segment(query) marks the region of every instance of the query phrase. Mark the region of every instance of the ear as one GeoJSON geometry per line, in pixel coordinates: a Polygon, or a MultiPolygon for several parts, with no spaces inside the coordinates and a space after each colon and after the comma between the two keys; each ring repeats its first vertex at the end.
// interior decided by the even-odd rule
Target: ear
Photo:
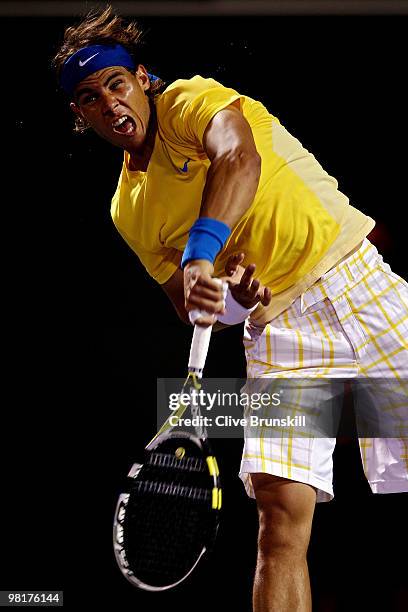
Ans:
{"type": "Polygon", "coordinates": [[[76,103],[72,101],[69,105],[74,114],[83,118],[83,115],[81,111],[76,103]]]}
{"type": "Polygon", "coordinates": [[[143,90],[146,91],[151,88],[150,87],[150,81],[146,68],[141,64],[139,64],[135,73],[135,75],[139,82],[143,90]]]}

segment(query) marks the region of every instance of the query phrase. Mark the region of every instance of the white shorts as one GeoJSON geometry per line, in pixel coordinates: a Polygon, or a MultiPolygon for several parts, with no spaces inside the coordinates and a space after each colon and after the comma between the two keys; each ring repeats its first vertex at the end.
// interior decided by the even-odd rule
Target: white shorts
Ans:
{"type": "MultiPolygon", "coordinates": [[[[390,411],[399,434],[394,437],[358,438],[365,475],[374,493],[408,492],[408,332],[408,283],[392,272],[373,245],[366,238],[361,247],[350,256],[328,272],[303,294],[284,312],[262,328],[246,323],[244,341],[246,353],[248,378],[358,379],[383,380],[399,386],[399,400],[386,408],[374,404],[382,402],[381,393],[373,393],[373,411],[381,409],[390,411]]],[[[257,436],[245,438],[240,475],[249,496],[254,497],[250,474],[263,472],[311,485],[317,489],[317,502],[330,501],[333,497],[333,467],[332,456],[337,438],[323,437],[295,437],[286,431],[272,437],[262,430],[257,436]]]]}

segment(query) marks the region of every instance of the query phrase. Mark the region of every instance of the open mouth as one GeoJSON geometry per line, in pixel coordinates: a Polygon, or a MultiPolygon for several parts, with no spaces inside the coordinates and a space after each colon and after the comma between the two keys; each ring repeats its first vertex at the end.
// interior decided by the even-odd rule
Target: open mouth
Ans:
{"type": "Polygon", "coordinates": [[[130,116],[124,115],[117,119],[112,123],[112,127],[114,132],[122,135],[130,136],[134,134],[136,130],[136,125],[134,120],[130,116]]]}

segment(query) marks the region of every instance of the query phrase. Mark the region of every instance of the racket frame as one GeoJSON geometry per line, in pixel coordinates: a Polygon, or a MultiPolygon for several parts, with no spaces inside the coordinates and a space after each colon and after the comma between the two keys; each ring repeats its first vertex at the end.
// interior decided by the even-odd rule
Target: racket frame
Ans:
{"type": "MultiPolygon", "coordinates": [[[[214,538],[218,529],[219,513],[222,503],[222,492],[220,484],[218,465],[209,445],[205,428],[201,427],[195,427],[196,435],[181,431],[174,432],[175,424],[171,425],[170,420],[174,423],[174,417],[181,418],[188,407],[181,403],[177,410],[168,418],[154,437],[146,446],[146,450],[151,452],[163,442],[169,439],[188,439],[199,447],[205,457],[209,475],[213,480],[212,495],[212,511],[217,513],[214,516],[215,521],[214,538]]],[[[162,586],[156,586],[145,583],[136,576],[129,566],[124,545],[124,530],[123,526],[130,493],[121,493],[118,498],[114,517],[113,534],[113,545],[115,557],[121,572],[131,584],[147,591],[155,592],[167,590],[175,587],[184,581],[192,573],[204,554],[208,550],[208,546],[204,546],[193,565],[185,575],[174,583],[162,586]]],[[[187,385],[191,389],[199,390],[201,386],[200,382],[206,359],[212,330],[212,326],[206,327],[195,324],[190,351],[188,369],[188,375],[183,386],[183,392],[187,385]]],[[[136,480],[143,466],[141,463],[133,463],[127,477],[136,480]]]]}

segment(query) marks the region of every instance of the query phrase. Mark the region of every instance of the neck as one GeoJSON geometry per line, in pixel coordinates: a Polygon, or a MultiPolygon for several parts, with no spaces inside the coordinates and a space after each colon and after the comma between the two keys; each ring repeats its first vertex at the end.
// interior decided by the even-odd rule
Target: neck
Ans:
{"type": "Polygon", "coordinates": [[[156,110],[154,104],[150,102],[150,116],[145,143],[144,141],[142,151],[138,150],[128,151],[129,155],[129,169],[133,171],[136,170],[146,172],[154,148],[156,132],[157,132],[157,125],[156,110]]]}

